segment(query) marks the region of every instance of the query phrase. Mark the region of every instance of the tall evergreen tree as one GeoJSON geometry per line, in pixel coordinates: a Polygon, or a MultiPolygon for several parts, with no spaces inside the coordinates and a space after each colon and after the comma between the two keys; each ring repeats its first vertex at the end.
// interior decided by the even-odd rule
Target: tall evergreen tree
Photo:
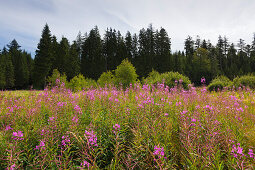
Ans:
{"type": "Polygon", "coordinates": [[[55,37],[53,34],[51,44],[51,56],[52,54],[51,61],[51,66],[49,74],[51,75],[52,74],[54,69],[58,69],[59,65],[58,61],[59,55],[59,46],[60,46],[58,42],[57,41],[56,35],[55,37]]]}
{"type": "Polygon", "coordinates": [[[5,83],[5,88],[9,89],[14,87],[15,83],[14,72],[14,68],[12,62],[12,58],[10,54],[10,52],[9,54],[7,50],[4,46],[2,53],[3,58],[4,62],[4,66],[2,70],[4,70],[5,77],[6,79],[5,78],[6,85],[5,83]],[[4,69],[5,67],[5,71],[4,69]]]}
{"type": "Polygon", "coordinates": [[[254,72],[255,72],[255,34],[254,32],[253,39],[251,46],[250,59],[250,63],[251,71],[254,72]]]}
{"type": "Polygon", "coordinates": [[[35,88],[43,88],[45,85],[46,78],[48,77],[51,69],[52,59],[52,39],[50,30],[48,25],[46,24],[42,32],[42,35],[39,43],[37,47],[36,53],[34,61],[33,78],[33,83],[35,88]]]}
{"type": "Polygon", "coordinates": [[[68,57],[69,57],[69,53],[70,45],[68,40],[66,39],[68,38],[63,37],[62,38],[59,44],[58,48],[58,52],[56,60],[57,66],[58,71],[62,74],[67,73],[67,71],[69,64],[67,61],[68,57]]]}
{"type": "Polygon", "coordinates": [[[95,79],[98,79],[102,72],[105,71],[106,66],[105,65],[105,61],[102,51],[103,53],[102,41],[100,36],[99,31],[97,27],[95,27],[95,28],[91,30],[87,38],[86,38],[82,47],[81,66],[81,72],[84,76],[95,79]]]}
{"type": "Polygon", "coordinates": [[[1,66],[0,73],[0,89],[4,89],[6,85],[6,78],[5,75],[6,77],[5,72],[5,64],[4,66],[5,61],[4,57],[1,53],[0,51],[0,68],[1,66]]]}
{"type": "Polygon", "coordinates": [[[15,87],[19,89],[25,88],[28,86],[29,78],[29,74],[27,62],[27,54],[24,50],[23,53],[20,49],[20,47],[16,40],[15,39],[8,45],[7,45],[9,49],[9,54],[10,54],[12,58],[12,62],[14,67],[14,71],[15,87]]]}
{"type": "Polygon", "coordinates": [[[169,38],[167,33],[165,29],[163,28],[161,28],[159,32],[157,31],[156,30],[155,41],[155,55],[153,63],[154,63],[154,69],[162,73],[162,72],[166,72],[172,69],[172,68],[170,65],[171,49],[171,45],[170,38],[169,38]]]}
{"type": "Polygon", "coordinates": [[[198,48],[194,54],[193,65],[194,65],[193,72],[192,80],[195,84],[199,85],[200,83],[200,79],[203,77],[210,77],[210,73],[211,69],[210,66],[211,66],[209,58],[209,54],[208,50],[202,48],[198,48]]]}
{"type": "Polygon", "coordinates": [[[117,66],[121,64],[122,60],[124,60],[127,56],[126,48],[123,36],[121,34],[119,30],[117,33],[117,47],[116,56],[116,60],[117,62],[115,67],[117,68],[117,66]]]}
{"type": "Polygon", "coordinates": [[[192,77],[192,72],[193,68],[192,63],[194,51],[194,42],[191,36],[188,36],[186,40],[185,38],[184,46],[186,58],[185,69],[185,75],[189,76],[187,77],[192,77]]]}
{"type": "Polygon", "coordinates": [[[69,80],[80,73],[80,65],[79,50],[78,45],[75,40],[70,48],[68,58],[67,57],[67,62],[68,66],[66,72],[67,79],[69,80]]]}
{"type": "Polygon", "coordinates": [[[117,57],[117,47],[118,49],[117,35],[116,30],[115,30],[111,28],[109,29],[107,29],[105,35],[104,34],[103,49],[103,54],[105,58],[106,62],[106,70],[112,70],[116,69],[117,66],[119,61],[117,57]]]}
{"type": "Polygon", "coordinates": [[[132,43],[132,37],[130,32],[128,31],[125,37],[125,42],[126,52],[126,56],[131,63],[133,59],[133,54],[132,50],[133,52],[132,43]]]}
{"type": "Polygon", "coordinates": [[[227,59],[228,71],[226,72],[226,76],[232,79],[235,78],[238,74],[239,70],[237,66],[238,62],[237,51],[235,48],[233,43],[229,46],[228,50],[227,59]]]}

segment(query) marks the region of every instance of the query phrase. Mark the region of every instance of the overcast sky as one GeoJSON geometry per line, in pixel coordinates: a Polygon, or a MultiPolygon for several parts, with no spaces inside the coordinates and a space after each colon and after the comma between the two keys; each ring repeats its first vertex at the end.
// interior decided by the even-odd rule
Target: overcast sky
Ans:
{"type": "Polygon", "coordinates": [[[246,43],[251,43],[253,35],[255,31],[255,0],[0,0],[0,48],[1,48],[15,38],[22,47],[33,54],[36,48],[40,38],[42,30],[47,21],[52,33],[57,36],[58,40],[63,36],[67,37],[72,42],[75,38],[80,30],[82,33],[89,32],[96,24],[99,28],[102,36],[107,27],[111,27],[121,31],[124,36],[128,30],[132,33],[138,33],[141,28],[147,28],[151,22],[154,28],[158,28],[162,27],[166,29],[172,42],[172,51],[183,50],[184,39],[189,35],[195,39],[197,34],[203,39],[210,39],[213,44],[215,44],[219,35],[226,36],[230,42],[236,43],[240,38],[244,39],[246,43]]]}

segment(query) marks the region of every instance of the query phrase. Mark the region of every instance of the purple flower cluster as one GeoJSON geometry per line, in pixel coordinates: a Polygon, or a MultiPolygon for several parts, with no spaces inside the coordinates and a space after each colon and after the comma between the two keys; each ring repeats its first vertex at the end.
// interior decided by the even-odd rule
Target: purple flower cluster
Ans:
{"type": "Polygon", "coordinates": [[[62,141],[61,142],[63,146],[66,146],[69,142],[70,144],[70,139],[68,135],[66,136],[62,136],[62,141]]]}
{"type": "Polygon", "coordinates": [[[113,129],[113,132],[115,135],[120,129],[120,125],[119,124],[115,124],[113,127],[114,131],[113,129]]]}
{"type": "Polygon", "coordinates": [[[82,114],[82,109],[77,105],[75,105],[74,108],[74,110],[78,113],[82,114]]]}
{"type": "Polygon", "coordinates": [[[13,137],[11,137],[15,140],[24,140],[22,131],[17,131],[19,132],[13,132],[13,137]]]}
{"type": "Polygon", "coordinates": [[[78,118],[76,118],[75,115],[72,119],[73,122],[76,123],[78,122],[78,118]]]}
{"type": "Polygon", "coordinates": [[[237,146],[235,145],[232,146],[232,151],[231,152],[236,159],[238,156],[244,156],[243,152],[243,148],[240,147],[240,143],[237,143],[237,146]]]}
{"type": "Polygon", "coordinates": [[[206,83],[206,79],[204,78],[205,77],[201,78],[201,83],[204,84],[206,83]]]}
{"type": "Polygon", "coordinates": [[[37,146],[36,146],[35,150],[45,149],[45,145],[44,141],[41,141],[39,145],[37,146]]]}
{"type": "Polygon", "coordinates": [[[6,131],[11,130],[13,129],[9,126],[11,125],[7,125],[6,127],[6,131]]]}
{"type": "Polygon", "coordinates": [[[153,155],[158,156],[160,158],[164,157],[164,148],[159,146],[154,146],[154,150],[153,155]]]}
{"type": "Polygon", "coordinates": [[[85,134],[84,135],[87,140],[88,140],[89,144],[89,145],[94,146],[98,146],[97,142],[97,138],[93,131],[93,130],[90,132],[86,130],[85,129],[85,134]]]}
{"type": "Polygon", "coordinates": [[[89,164],[90,166],[89,161],[88,163],[85,159],[81,164],[81,167],[85,167],[89,168],[89,164]]]}
{"type": "Polygon", "coordinates": [[[250,158],[254,158],[255,161],[255,157],[252,149],[251,150],[250,148],[248,153],[250,158]]]}

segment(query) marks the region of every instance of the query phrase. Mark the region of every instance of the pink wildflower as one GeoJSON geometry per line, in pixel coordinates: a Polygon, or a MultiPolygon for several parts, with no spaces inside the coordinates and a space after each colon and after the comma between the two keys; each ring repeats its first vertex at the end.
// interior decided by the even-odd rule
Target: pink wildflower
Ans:
{"type": "Polygon", "coordinates": [[[164,148],[159,146],[159,147],[155,145],[154,148],[153,156],[154,155],[160,157],[158,158],[164,157],[164,148]]]}
{"type": "Polygon", "coordinates": [[[88,162],[84,160],[81,164],[82,167],[86,167],[89,168],[89,164],[90,166],[89,162],[88,162]]]}
{"type": "Polygon", "coordinates": [[[254,155],[252,148],[251,150],[250,148],[248,153],[250,157],[251,158],[255,158],[254,155]]]}

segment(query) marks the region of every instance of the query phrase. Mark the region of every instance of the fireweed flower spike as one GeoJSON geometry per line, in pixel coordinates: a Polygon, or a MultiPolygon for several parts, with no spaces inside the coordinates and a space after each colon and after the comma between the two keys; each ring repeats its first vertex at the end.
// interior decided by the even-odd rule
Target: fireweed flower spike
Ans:
{"type": "Polygon", "coordinates": [[[154,149],[153,155],[158,156],[159,159],[163,157],[164,157],[165,153],[164,155],[164,148],[156,145],[155,144],[154,149]]]}
{"type": "Polygon", "coordinates": [[[24,140],[22,131],[17,131],[19,132],[13,132],[13,137],[11,137],[15,140],[24,140]]]}

